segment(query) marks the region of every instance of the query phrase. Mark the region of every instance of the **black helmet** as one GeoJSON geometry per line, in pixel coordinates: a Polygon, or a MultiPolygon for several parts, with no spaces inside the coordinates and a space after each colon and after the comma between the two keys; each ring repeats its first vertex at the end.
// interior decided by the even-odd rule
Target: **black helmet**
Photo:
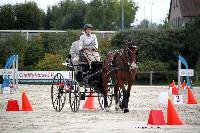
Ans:
{"type": "Polygon", "coordinates": [[[92,28],[94,27],[90,24],[85,24],[84,27],[84,31],[88,28],[94,29],[92,28]]]}

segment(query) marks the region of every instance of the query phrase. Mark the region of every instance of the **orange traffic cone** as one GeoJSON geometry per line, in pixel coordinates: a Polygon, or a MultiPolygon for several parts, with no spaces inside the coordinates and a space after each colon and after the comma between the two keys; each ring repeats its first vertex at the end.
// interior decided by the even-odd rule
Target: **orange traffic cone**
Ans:
{"type": "Polygon", "coordinates": [[[172,87],[176,86],[174,79],[170,85],[170,87],[172,87]]]}
{"type": "Polygon", "coordinates": [[[181,118],[177,112],[170,99],[168,99],[168,103],[167,116],[167,124],[170,125],[183,125],[182,119],[181,118]]]}
{"type": "Polygon", "coordinates": [[[180,95],[177,87],[175,85],[172,89],[172,94],[176,95],[180,95]]]}
{"type": "Polygon", "coordinates": [[[186,82],[185,79],[181,85],[181,86],[183,90],[186,85],[186,82]]]}
{"type": "Polygon", "coordinates": [[[187,104],[198,104],[198,102],[194,96],[189,86],[188,87],[188,99],[187,104]]]}
{"type": "Polygon", "coordinates": [[[6,111],[19,111],[19,107],[18,102],[17,100],[8,100],[7,107],[6,111]]]}
{"type": "Polygon", "coordinates": [[[33,111],[32,106],[27,97],[25,91],[23,91],[22,96],[22,111],[33,111]]]}
{"type": "Polygon", "coordinates": [[[90,93],[90,97],[88,97],[83,107],[83,109],[95,109],[94,104],[94,98],[92,94],[93,93],[90,93]]]}
{"type": "Polygon", "coordinates": [[[153,125],[164,125],[165,123],[165,122],[162,110],[151,110],[150,113],[148,121],[148,124],[153,125]]]}

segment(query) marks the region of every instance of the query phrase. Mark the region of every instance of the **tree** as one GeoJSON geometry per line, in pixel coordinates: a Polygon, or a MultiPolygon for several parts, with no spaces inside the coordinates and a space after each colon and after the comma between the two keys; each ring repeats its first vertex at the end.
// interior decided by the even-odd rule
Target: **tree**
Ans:
{"type": "Polygon", "coordinates": [[[15,54],[19,55],[19,69],[21,70],[24,66],[23,57],[24,59],[24,54],[26,49],[27,43],[24,37],[20,34],[14,34],[16,33],[12,34],[11,35],[6,42],[3,43],[3,42],[0,43],[2,46],[0,48],[0,52],[1,58],[0,56],[0,61],[5,62],[8,57],[9,56],[15,54]]]}
{"type": "Polygon", "coordinates": [[[137,27],[139,29],[147,29],[150,25],[150,24],[149,20],[145,19],[144,20],[143,19],[137,27]]]}
{"type": "Polygon", "coordinates": [[[57,5],[53,6],[52,9],[48,8],[47,17],[49,18],[47,18],[50,24],[50,28],[53,29],[78,29],[82,28],[84,24],[84,20],[86,5],[84,1],[82,0],[64,0],[66,1],[62,1],[57,5]]]}
{"type": "Polygon", "coordinates": [[[39,70],[44,71],[45,69],[45,71],[49,70],[49,71],[53,70],[51,71],[61,70],[65,70],[66,68],[62,65],[63,59],[61,55],[55,54],[45,54],[44,58],[40,59],[38,63],[35,67],[35,70],[39,70]]]}
{"type": "Polygon", "coordinates": [[[134,1],[132,0],[124,0],[124,4],[125,14],[124,13],[125,19],[125,28],[130,28],[130,25],[133,21],[134,23],[136,13],[139,7],[137,6],[136,5],[134,1]]]}
{"type": "Polygon", "coordinates": [[[10,29],[14,29],[15,25],[15,16],[12,5],[9,4],[7,5],[0,6],[0,29],[5,30],[10,29]]]}
{"type": "MultiPolygon", "coordinates": [[[[85,18],[85,23],[91,23],[97,28],[95,29],[104,30],[115,30],[117,26],[119,28],[121,24],[121,4],[119,0],[92,0],[87,7],[85,18]]],[[[132,23],[135,18],[135,15],[138,8],[132,0],[124,0],[124,4],[125,14],[124,12],[125,20],[125,28],[129,28],[130,27],[130,23],[132,23]]]]}
{"type": "Polygon", "coordinates": [[[47,11],[44,22],[44,29],[48,30],[52,28],[51,25],[50,21],[52,20],[51,9],[48,5],[47,10],[47,11]]]}
{"type": "Polygon", "coordinates": [[[17,4],[14,6],[14,10],[16,18],[16,27],[14,28],[21,29],[30,29],[28,30],[32,29],[36,30],[37,29],[43,29],[44,20],[45,18],[45,14],[43,10],[42,12],[42,10],[38,8],[37,4],[34,2],[28,2],[24,4],[17,4]]]}
{"type": "Polygon", "coordinates": [[[191,61],[190,65],[191,68],[195,68],[196,67],[199,71],[200,60],[199,62],[200,58],[200,37],[199,39],[200,35],[200,15],[199,15],[195,17],[194,21],[188,22],[186,25],[185,30],[185,34],[186,32],[185,38],[183,50],[184,50],[183,56],[187,58],[187,59],[191,61]]]}
{"type": "Polygon", "coordinates": [[[64,3],[63,4],[64,8],[65,6],[69,8],[65,8],[64,12],[67,12],[64,17],[63,20],[64,18],[64,23],[62,28],[65,29],[79,29],[83,27],[84,23],[84,19],[85,11],[86,7],[84,2],[81,0],[74,0],[76,1],[72,1],[70,4],[64,3]]]}
{"type": "Polygon", "coordinates": [[[102,0],[92,0],[87,7],[88,7],[86,13],[85,19],[85,23],[89,23],[93,24],[96,29],[100,29],[103,27],[100,27],[104,24],[105,20],[104,22],[105,18],[104,19],[105,15],[105,10],[103,6],[102,0]]]}
{"type": "Polygon", "coordinates": [[[33,41],[32,42],[28,42],[28,45],[24,54],[24,65],[25,65],[27,69],[31,69],[32,67],[38,63],[39,59],[43,58],[44,53],[42,45],[33,41]]]}
{"type": "Polygon", "coordinates": [[[168,19],[169,21],[169,15],[168,13],[166,17],[163,21],[162,19],[163,24],[159,24],[159,27],[157,28],[162,29],[166,29],[164,30],[169,29],[170,29],[170,25],[168,19]]]}

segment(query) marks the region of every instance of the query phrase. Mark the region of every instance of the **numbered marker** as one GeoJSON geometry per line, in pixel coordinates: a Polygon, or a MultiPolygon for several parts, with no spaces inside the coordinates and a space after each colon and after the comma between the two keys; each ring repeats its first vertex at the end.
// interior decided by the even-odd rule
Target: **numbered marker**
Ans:
{"type": "Polygon", "coordinates": [[[174,104],[183,104],[183,96],[181,95],[174,95],[174,104]]]}

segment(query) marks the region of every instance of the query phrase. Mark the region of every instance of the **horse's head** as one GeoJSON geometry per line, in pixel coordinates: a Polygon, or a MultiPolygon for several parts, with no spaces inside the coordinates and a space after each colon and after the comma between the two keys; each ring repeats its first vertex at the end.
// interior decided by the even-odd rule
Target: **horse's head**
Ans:
{"type": "Polygon", "coordinates": [[[124,42],[125,44],[123,53],[126,60],[127,60],[128,64],[129,65],[133,68],[136,68],[136,62],[137,48],[136,44],[131,40],[125,40],[124,42]]]}

